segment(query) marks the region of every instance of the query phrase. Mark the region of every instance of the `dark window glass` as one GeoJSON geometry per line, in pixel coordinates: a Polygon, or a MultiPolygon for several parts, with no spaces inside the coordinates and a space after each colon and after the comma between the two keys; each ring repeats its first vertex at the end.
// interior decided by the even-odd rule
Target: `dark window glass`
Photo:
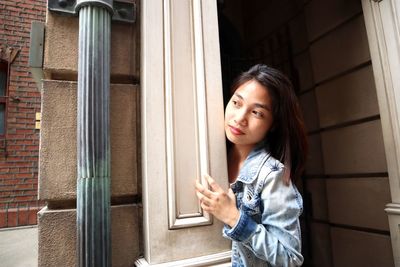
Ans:
{"type": "Polygon", "coordinates": [[[5,104],[1,104],[0,102],[0,135],[3,135],[5,132],[5,104]]]}
{"type": "Polygon", "coordinates": [[[5,131],[6,119],[5,115],[6,111],[7,84],[8,74],[7,67],[7,63],[1,60],[0,61],[0,136],[1,136],[5,135],[5,131]]]}
{"type": "Polygon", "coordinates": [[[5,96],[6,92],[6,87],[7,77],[6,72],[2,71],[0,71],[0,96],[5,96]]]}

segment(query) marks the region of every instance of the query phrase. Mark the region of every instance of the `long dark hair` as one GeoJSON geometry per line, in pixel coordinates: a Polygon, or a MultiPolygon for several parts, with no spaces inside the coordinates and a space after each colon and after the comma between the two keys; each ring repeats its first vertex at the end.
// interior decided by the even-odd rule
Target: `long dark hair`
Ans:
{"type": "Polygon", "coordinates": [[[273,123],[271,128],[268,132],[264,139],[266,146],[273,157],[280,160],[284,164],[287,169],[287,175],[284,175],[284,182],[288,184],[291,178],[294,181],[301,176],[304,169],[308,150],[304,121],[300,107],[291,82],[282,72],[263,64],[257,64],[237,77],[233,84],[231,89],[232,93],[243,84],[251,80],[255,80],[267,89],[272,99],[272,109],[273,123]]]}

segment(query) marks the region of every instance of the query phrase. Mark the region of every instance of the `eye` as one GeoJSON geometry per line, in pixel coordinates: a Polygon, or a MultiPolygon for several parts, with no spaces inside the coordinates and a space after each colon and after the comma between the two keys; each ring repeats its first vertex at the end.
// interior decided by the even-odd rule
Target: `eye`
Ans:
{"type": "Polygon", "coordinates": [[[233,100],[231,102],[234,107],[239,107],[240,105],[239,101],[235,99],[231,99],[233,100]]]}
{"type": "Polygon", "coordinates": [[[263,118],[264,114],[263,113],[256,110],[253,110],[252,113],[254,115],[258,118],[263,118]]]}

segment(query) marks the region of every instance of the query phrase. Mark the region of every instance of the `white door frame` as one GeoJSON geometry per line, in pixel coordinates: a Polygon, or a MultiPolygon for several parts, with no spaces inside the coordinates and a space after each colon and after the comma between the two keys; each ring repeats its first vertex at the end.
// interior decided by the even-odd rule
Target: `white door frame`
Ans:
{"type": "Polygon", "coordinates": [[[220,64],[217,8],[215,0],[143,0],[141,4],[141,112],[142,178],[144,250],[144,258],[137,261],[136,266],[212,266],[230,261],[230,242],[221,236],[222,223],[202,210],[196,197],[194,187],[195,178],[206,184],[202,176],[207,173],[214,177],[222,185],[228,189],[221,73],[220,64]]]}
{"type": "Polygon", "coordinates": [[[374,76],[378,99],[387,161],[390,187],[392,203],[387,204],[385,211],[388,215],[395,267],[400,267],[400,2],[397,0],[362,0],[362,4],[369,43],[374,76]]]}

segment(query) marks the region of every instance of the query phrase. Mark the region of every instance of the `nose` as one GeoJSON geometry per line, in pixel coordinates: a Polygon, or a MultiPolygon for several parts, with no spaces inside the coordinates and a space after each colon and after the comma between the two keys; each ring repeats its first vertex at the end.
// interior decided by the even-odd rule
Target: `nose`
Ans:
{"type": "Polygon", "coordinates": [[[238,110],[234,119],[234,122],[239,125],[244,126],[248,125],[247,124],[247,118],[245,109],[240,109],[242,110],[238,110]]]}

